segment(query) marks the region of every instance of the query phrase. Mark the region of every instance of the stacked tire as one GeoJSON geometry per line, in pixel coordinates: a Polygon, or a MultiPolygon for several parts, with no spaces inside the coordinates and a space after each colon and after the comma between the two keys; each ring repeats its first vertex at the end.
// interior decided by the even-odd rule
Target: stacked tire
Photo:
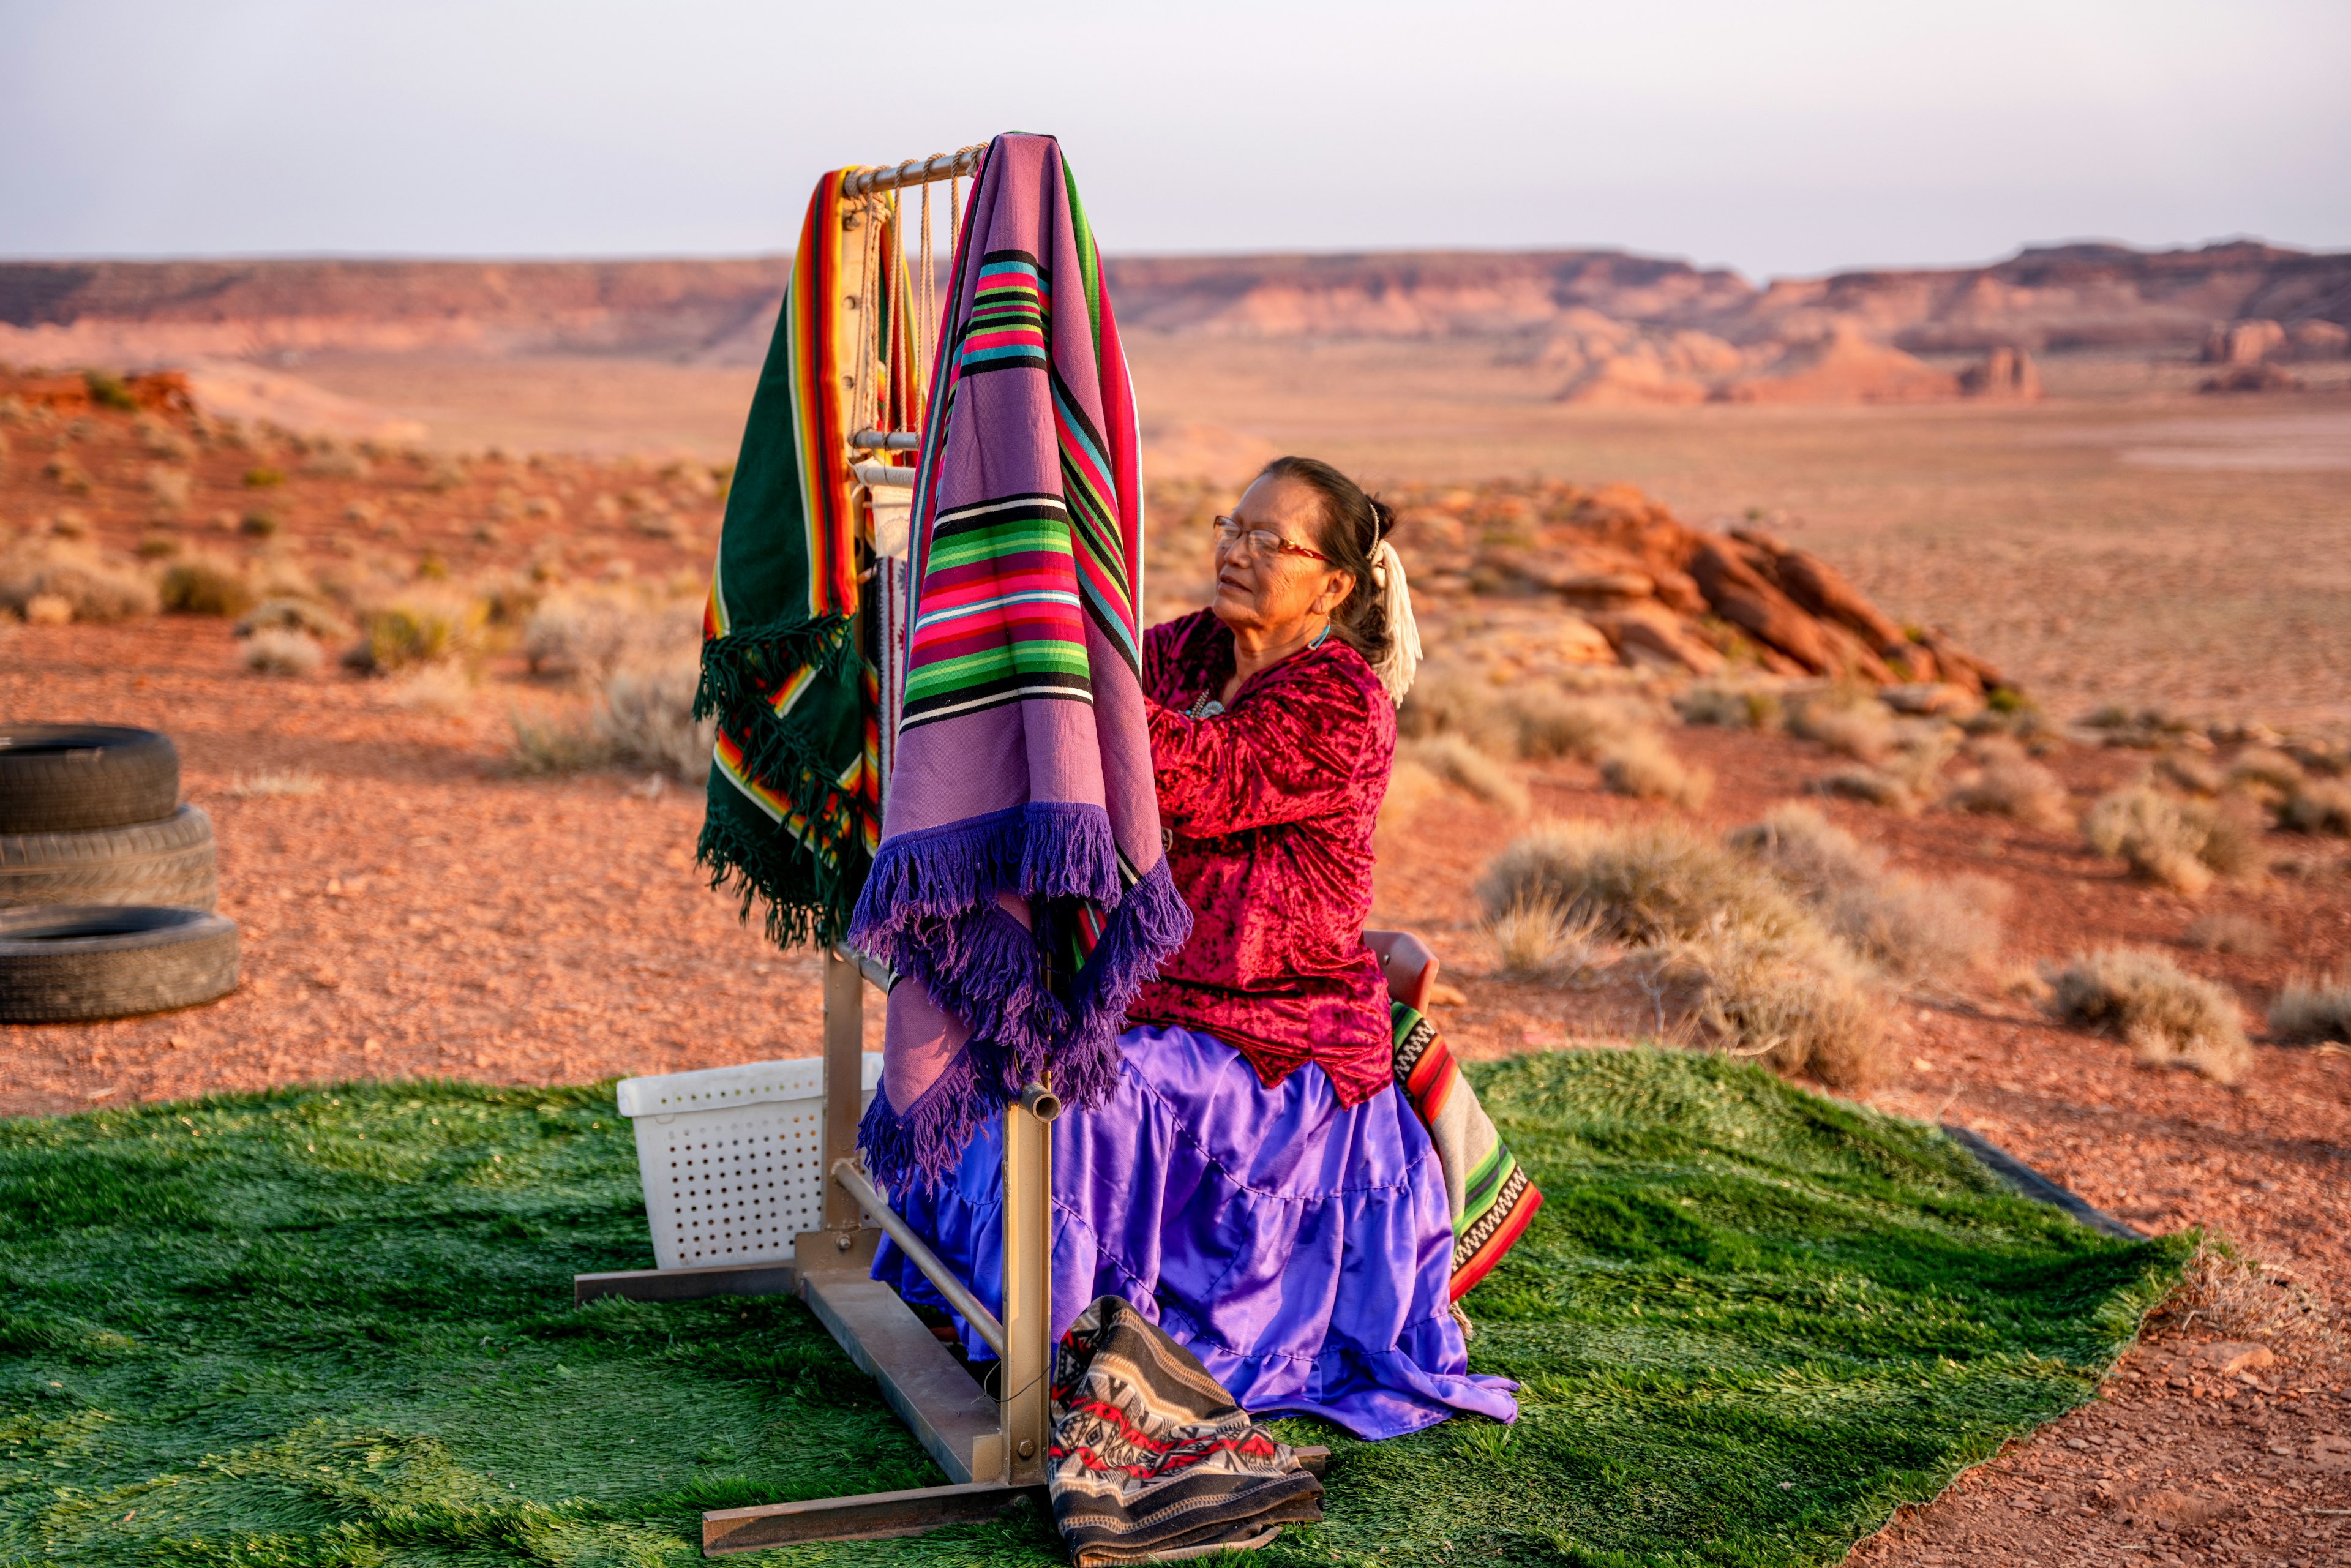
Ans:
{"type": "Polygon", "coordinates": [[[0,1022],[77,1021],[164,1010],[209,1001],[235,988],[238,963],[236,926],[214,913],[218,893],[211,822],[202,809],[180,804],[178,757],[168,737],[148,730],[85,725],[0,725],[0,1022]]]}

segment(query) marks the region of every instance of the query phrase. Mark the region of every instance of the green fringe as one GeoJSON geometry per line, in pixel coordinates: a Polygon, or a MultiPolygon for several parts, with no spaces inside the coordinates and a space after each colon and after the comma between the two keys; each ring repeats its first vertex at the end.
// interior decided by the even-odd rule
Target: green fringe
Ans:
{"type": "MultiPolygon", "coordinates": [[[[697,862],[711,869],[709,887],[738,896],[738,918],[748,922],[755,901],[765,901],[764,932],[769,941],[781,949],[812,943],[825,946],[842,940],[870,861],[861,841],[852,843],[846,873],[783,831],[759,818],[765,831],[753,833],[714,800],[697,842],[697,862]]],[[[714,779],[712,789],[734,789],[724,779],[714,779]]]]}
{"type": "MultiPolygon", "coordinates": [[[[705,642],[694,711],[696,717],[713,716],[743,749],[743,766],[749,776],[796,802],[810,806],[838,789],[835,780],[852,758],[828,759],[811,742],[803,727],[777,716],[763,695],[802,665],[814,665],[820,680],[836,683],[856,680],[858,658],[850,617],[830,616],[778,622],[705,642]]],[[[766,901],[765,934],[778,947],[841,940],[871,863],[855,823],[844,833],[810,811],[811,847],[761,815],[715,770],[696,860],[711,871],[710,887],[738,894],[740,917],[747,921],[754,901],[766,901]]]]}
{"type": "Polygon", "coordinates": [[[771,687],[801,665],[814,665],[826,679],[843,679],[856,653],[852,644],[852,618],[831,614],[823,617],[803,616],[706,640],[703,646],[701,674],[693,708],[694,717],[723,716],[747,707],[768,712],[760,693],[762,685],[771,687]]]}

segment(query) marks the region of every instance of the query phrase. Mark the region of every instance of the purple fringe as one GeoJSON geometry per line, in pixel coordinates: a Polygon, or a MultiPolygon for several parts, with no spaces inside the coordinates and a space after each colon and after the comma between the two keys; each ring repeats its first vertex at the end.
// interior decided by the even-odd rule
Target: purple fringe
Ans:
{"type": "Polygon", "coordinates": [[[849,941],[928,990],[935,1000],[974,1030],[965,1050],[903,1114],[878,1093],[861,1125],[860,1141],[870,1171],[883,1186],[918,1180],[926,1187],[954,1169],[979,1121],[1016,1099],[1023,1087],[1049,1071],[1057,1092],[1075,1104],[1097,1104],[1117,1082],[1125,1010],[1138,990],[1188,936],[1192,921],[1164,858],[1122,894],[1116,848],[1107,813],[1097,806],[1035,803],[883,843],[852,919],[849,941]],[[1075,984],[1075,1013],[1050,992],[1035,936],[995,902],[998,895],[1086,897],[1106,911],[1104,931],[1075,984]]]}
{"type": "Polygon", "coordinates": [[[877,1092],[866,1109],[858,1131],[858,1145],[869,1175],[893,1197],[914,1185],[928,1190],[954,1173],[977,1127],[985,1117],[1001,1111],[1002,1102],[984,1091],[968,1050],[951,1061],[940,1077],[903,1114],[892,1107],[886,1092],[877,1092]]]}

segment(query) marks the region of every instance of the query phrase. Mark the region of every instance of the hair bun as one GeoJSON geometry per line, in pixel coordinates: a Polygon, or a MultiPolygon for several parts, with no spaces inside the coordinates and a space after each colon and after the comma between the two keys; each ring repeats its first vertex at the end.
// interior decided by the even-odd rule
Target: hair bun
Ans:
{"type": "Polygon", "coordinates": [[[1374,524],[1374,545],[1386,538],[1395,525],[1395,511],[1374,497],[1366,496],[1366,500],[1371,511],[1374,524]]]}

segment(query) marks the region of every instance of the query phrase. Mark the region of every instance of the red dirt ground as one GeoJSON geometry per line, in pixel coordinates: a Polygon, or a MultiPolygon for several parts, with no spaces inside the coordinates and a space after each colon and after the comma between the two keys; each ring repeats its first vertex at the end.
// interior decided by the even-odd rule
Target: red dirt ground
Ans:
{"type": "MultiPolygon", "coordinates": [[[[246,983],[206,1009],[96,1025],[0,1028],[0,1113],[34,1114],[295,1082],[439,1073],[511,1082],[572,1082],[812,1052],[820,1022],[815,962],[769,948],[691,866],[698,799],[611,774],[549,780],[506,776],[504,702],[541,700],[513,668],[496,668],[474,712],[454,719],[401,710],[381,683],[332,674],[285,682],[244,674],[224,622],[166,616],[118,626],[18,627],[0,642],[0,714],[152,725],[179,743],[188,799],[212,813],[220,842],[223,910],[243,926],[246,983]],[[314,773],[317,794],[239,797],[235,782],[262,770],[314,773]]],[[[1891,1112],[1971,1125],[2105,1208],[2152,1230],[2202,1224],[2339,1298],[2351,1282],[2351,1198],[2346,1198],[2351,1054],[2263,1044],[2237,1088],[2137,1065],[2124,1047],[2053,1027],[1989,982],[1956,995],[1905,1001],[1904,1076],[1867,1098],[1891,1112]]],[[[1855,1563],[2350,1562],[2351,1493],[2345,1456],[2346,1368],[2337,1357],[2297,1350],[2251,1384],[2171,1370],[2212,1333],[2191,1321],[2137,1349],[2099,1401],[2038,1434],[1858,1549],[1855,1563]]],[[[1993,873],[2015,886],[2008,959],[2054,957],[2102,941],[2147,942],[2234,988],[2255,1018],[2289,970],[2342,967],[2351,952],[2351,879],[2339,844],[2273,834],[2267,847],[2289,870],[2191,902],[2130,884],[2067,834],[1939,812],[1911,818],[1835,802],[1824,809],[1910,870],[1993,873]],[[2251,915],[2281,935],[2274,956],[2210,956],[2179,944],[2190,916],[2217,907],[2251,915]]],[[[1474,1057],[1568,1043],[1614,1044],[1645,1030],[1637,999],[1494,979],[1468,885],[1516,825],[1498,811],[1448,795],[1384,842],[1379,919],[1427,932],[1466,997],[1440,1016],[1458,1047],[1474,1057]]],[[[1832,764],[1819,747],[1781,737],[1682,728],[1673,744],[1721,781],[1698,824],[1714,831],[1749,820],[1832,764]]],[[[1538,811],[1609,817],[1647,810],[1599,792],[1589,768],[1563,763],[1536,776],[1538,811]]],[[[2050,759],[2079,796],[2110,785],[2140,765],[2130,754],[2067,748],[2050,759]]]]}

